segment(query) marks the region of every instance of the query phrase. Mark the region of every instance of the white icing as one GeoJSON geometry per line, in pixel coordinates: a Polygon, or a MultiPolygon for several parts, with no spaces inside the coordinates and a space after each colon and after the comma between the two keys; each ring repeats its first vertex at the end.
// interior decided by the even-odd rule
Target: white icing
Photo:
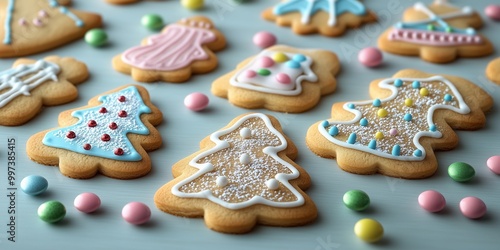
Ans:
{"type": "Polygon", "coordinates": [[[418,2],[414,4],[414,8],[423,12],[430,18],[426,19],[412,22],[405,22],[405,24],[410,25],[421,24],[425,24],[434,21],[439,18],[440,19],[444,20],[448,19],[455,18],[470,16],[473,14],[473,9],[468,6],[464,7],[461,9],[455,12],[447,13],[441,15],[437,15],[430,10],[426,5],[421,2],[418,2]]]}
{"type": "Polygon", "coordinates": [[[0,92],[6,89],[10,89],[5,92],[0,94],[0,108],[4,106],[20,95],[30,96],[30,91],[49,80],[58,81],[57,75],[60,71],[59,66],[53,63],[42,60],[40,60],[35,63],[30,65],[18,65],[17,67],[0,72],[0,92]],[[21,79],[31,74],[34,74],[25,79],[21,79]]]}
{"type": "MultiPolygon", "coordinates": [[[[181,181],[172,187],[171,192],[178,197],[187,198],[205,198],[229,209],[239,209],[251,206],[257,204],[262,204],[275,207],[295,207],[303,205],[305,201],[302,195],[288,181],[299,177],[300,173],[295,167],[278,156],[278,152],[284,151],[287,147],[287,143],[285,137],[278,131],[273,126],[269,118],[265,115],[261,113],[255,113],[244,116],[227,129],[221,130],[211,134],[210,138],[216,145],[212,148],[199,154],[190,161],[189,165],[199,169],[195,174],[181,181]],[[269,156],[282,167],[286,168],[289,173],[279,172],[274,178],[283,185],[297,200],[291,201],[284,201],[282,202],[269,200],[263,197],[268,191],[263,190],[261,194],[249,198],[241,202],[232,202],[224,200],[214,195],[215,190],[205,190],[194,193],[186,193],[179,190],[185,185],[188,185],[196,179],[209,174],[214,170],[214,166],[209,163],[197,163],[202,159],[228,148],[232,151],[239,151],[248,150],[248,148],[242,148],[226,141],[220,140],[220,137],[231,133],[237,130],[246,121],[254,118],[258,118],[262,120],[268,129],[278,140],[271,145],[266,144],[262,151],[264,155],[269,156]]],[[[266,169],[271,167],[261,164],[257,166],[263,169],[256,169],[254,173],[265,174],[266,169]]],[[[242,174],[246,177],[252,166],[247,166],[242,174]]],[[[247,183],[240,183],[230,182],[244,187],[247,183]]],[[[261,179],[258,176],[248,176],[248,178],[254,178],[261,179]]],[[[226,186],[226,188],[233,186],[233,184],[226,186]]],[[[262,138],[261,140],[265,140],[270,138],[262,138]]],[[[238,155],[242,153],[234,152],[238,155]]]]}
{"type": "MultiPolygon", "coordinates": [[[[331,142],[340,145],[340,146],[370,153],[378,156],[397,160],[412,161],[420,161],[424,159],[426,155],[426,151],[419,141],[421,137],[426,137],[439,138],[443,135],[438,131],[421,131],[417,132],[413,139],[413,143],[417,149],[421,150],[423,156],[396,156],[377,150],[371,150],[368,146],[357,143],[353,144],[338,140],[331,136],[326,129],[323,123],[318,123],[318,129],[323,136],[331,142]]],[[[440,81],[447,85],[454,95],[454,101],[458,102],[459,108],[444,104],[434,104],[429,109],[426,116],[428,127],[434,126],[433,118],[434,112],[439,109],[447,109],[462,114],[466,114],[470,112],[470,110],[460,93],[450,81],[441,76],[434,76],[432,77],[423,79],[413,78],[397,78],[404,82],[407,81],[419,81],[423,82],[440,81]]],[[[370,101],[352,102],[344,104],[343,108],[348,111],[354,114],[356,116],[350,121],[338,121],[328,120],[328,126],[339,124],[353,124],[359,122],[363,115],[358,110],[349,108],[349,104],[360,105],[370,105],[374,102],[371,99],[370,101]]],[[[384,79],[379,83],[379,87],[383,89],[388,89],[392,91],[392,95],[380,101],[383,103],[396,99],[399,92],[398,88],[391,84],[396,80],[396,78],[384,79]]]]}
{"type": "MultiPolygon", "coordinates": [[[[252,70],[256,71],[261,68],[258,64],[259,59],[266,56],[272,58],[273,54],[280,52],[278,51],[264,50],[249,63],[237,72],[230,80],[230,84],[237,87],[244,88],[260,92],[283,95],[290,95],[288,96],[299,95],[302,91],[302,81],[315,82],[319,79],[312,70],[311,67],[313,61],[310,57],[306,56],[306,60],[300,63],[301,67],[298,69],[293,69],[286,66],[286,62],[281,63],[275,62],[275,64],[267,69],[271,70],[271,75],[267,76],[262,76],[258,75],[252,78],[245,77],[245,72],[248,70],[252,70]],[[276,75],[280,73],[284,73],[291,77],[292,83],[290,84],[285,84],[279,83],[276,79],[276,75]]],[[[295,54],[289,53],[283,53],[291,60],[295,54]]]]}

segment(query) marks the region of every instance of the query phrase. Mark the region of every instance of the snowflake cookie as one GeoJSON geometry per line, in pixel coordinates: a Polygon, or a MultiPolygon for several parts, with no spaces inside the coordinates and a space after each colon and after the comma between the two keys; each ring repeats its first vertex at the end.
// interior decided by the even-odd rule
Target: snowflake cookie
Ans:
{"type": "Polygon", "coordinates": [[[211,90],[214,95],[228,99],[230,103],[247,109],[264,108],[275,111],[297,113],[306,111],[316,106],[322,96],[332,93],[336,88],[336,82],[335,75],[340,71],[340,63],[336,55],[332,52],[324,50],[305,50],[279,45],[264,50],[256,56],[245,60],[237,66],[236,70],[225,75],[214,81],[211,90]]]}
{"type": "Polygon", "coordinates": [[[299,166],[293,162],[297,155],[297,147],[283,134],[280,124],[274,117],[258,113],[240,115],[222,129],[212,134],[201,142],[201,150],[176,163],[172,169],[175,179],[169,182],[159,189],[154,197],[157,207],[161,210],[175,215],[189,217],[204,217],[206,225],[213,230],[226,233],[245,233],[249,231],[257,224],[261,224],[273,226],[299,226],[313,221],[317,215],[317,210],[312,200],[302,191],[310,187],[310,176],[299,166]]]}
{"type": "Polygon", "coordinates": [[[301,35],[315,33],[320,33],[326,36],[339,36],[343,34],[347,28],[356,28],[365,23],[375,22],[377,18],[375,14],[364,6],[363,3],[357,0],[285,0],[275,6],[267,9],[262,13],[262,17],[267,20],[276,22],[277,25],[284,26],[291,26],[294,32],[301,35]]]}
{"type": "Polygon", "coordinates": [[[43,106],[52,106],[64,104],[72,101],[76,99],[78,95],[78,91],[75,86],[85,81],[88,77],[89,73],[85,64],[72,58],[62,58],[55,56],[51,56],[37,61],[28,59],[19,59],[14,63],[13,68],[0,71],[0,125],[14,126],[24,124],[33,118],[42,110],[43,106]]]}
{"type": "Polygon", "coordinates": [[[370,85],[370,94],[373,99],[368,101],[351,102],[334,104],[332,108],[332,118],[317,122],[309,128],[306,138],[307,145],[315,153],[324,158],[336,158],[339,167],[346,171],[359,174],[370,174],[379,173],[389,176],[412,179],[430,177],[437,169],[438,163],[433,150],[450,150],[458,145],[458,137],[452,129],[473,130],[482,128],[486,123],[485,113],[493,107],[493,99],[485,91],[465,79],[453,76],[429,74],[414,70],[402,70],[391,78],[373,81],[370,85]]]}
{"type": "Polygon", "coordinates": [[[129,85],[108,92],[91,99],[88,105],[84,107],[63,112],[59,116],[59,122],[60,128],[50,129],[36,134],[29,138],[26,146],[28,155],[31,159],[45,165],[58,165],[61,173],[69,177],[80,179],[91,178],[99,172],[109,177],[120,179],[130,179],[140,177],[147,174],[151,168],[151,162],[147,152],[159,148],[162,143],[161,136],[154,126],[162,122],[162,114],[158,108],[151,104],[147,90],[141,86],[129,85]]]}
{"type": "Polygon", "coordinates": [[[428,6],[420,2],[415,3],[413,6],[406,10],[403,16],[403,21],[391,27],[380,36],[378,40],[378,46],[383,50],[391,53],[409,56],[419,56],[424,60],[434,63],[446,63],[454,61],[457,57],[479,57],[488,55],[493,52],[493,45],[486,37],[477,33],[476,29],[480,28],[483,24],[480,15],[468,6],[461,8],[452,5],[444,1],[436,1],[428,6]]]}
{"type": "Polygon", "coordinates": [[[128,49],[123,53],[113,58],[113,66],[115,70],[126,74],[130,74],[134,80],[142,82],[152,82],[161,80],[167,82],[184,82],[188,80],[192,74],[201,74],[210,72],[216,68],[218,64],[218,60],[214,53],[216,51],[222,50],[226,44],[225,38],[220,31],[216,29],[211,21],[205,17],[199,16],[180,20],[179,22],[166,26],[160,34],[146,38],[141,45],[128,49]]]}

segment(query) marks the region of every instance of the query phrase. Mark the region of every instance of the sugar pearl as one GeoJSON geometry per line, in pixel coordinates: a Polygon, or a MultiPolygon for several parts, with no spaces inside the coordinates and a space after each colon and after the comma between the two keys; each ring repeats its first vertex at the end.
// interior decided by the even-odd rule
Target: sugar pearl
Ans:
{"type": "Polygon", "coordinates": [[[140,202],[130,202],[123,207],[122,212],[122,216],[124,220],[132,224],[137,225],[143,224],[149,221],[151,215],[151,211],[149,207],[145,204],[140,202]]]}
{"type": "Polygon", "coordinates": [[[274,45],[276,44],[277,40],[276,36],[269,32],[262,31],[257,33],[253,36],[253,43],[257,46],[263,48],[263,49],[274,45]]]}
{"type": "Polygon", "coordinates": [[[228,185],[228,181],[227,177],[223,176],[218,176],[216,180],[216,185],[220,187],[224,187],[228,185]]]}
{"type": "Polygon", "coordinates": [[[384,138],[384,134],[381,132],[379,131],[375,133],[375,138],[379,140],[384,138]]]}
{"type": "Polygon", "coordinates": [[[267,187],[271,190],[275,190],[279,188],[279,181],[278,181],[275,179],[270,179],[265,183],[267,187]]]}
{"type": "Polygon", "coordinates": [[[246,165],[250,163],[251,162],[251,158],[249,154],[245,153],[244,153],[240,156],[239,160],[241,164],[246,165]]]}
{"type": "Polygon", "coordinates": [[[240,131],[240,136],[244,139],[249,139],[251,136],[251,131],[250,129],[245,127],[246,128],[242,128],[240,131]]]}
{"type": "Polygon", "coordinates": [[[389,133],[390,133],[391,136],[396,136],[398,134],[398,130],[394,128],[392,128],[389,133]]]}
{"type": "Polygon", "coordinates": [[[387,110],[382,108],[377,111],[377,115],[382,118],[386,117],[388,114],[387,110]]]}

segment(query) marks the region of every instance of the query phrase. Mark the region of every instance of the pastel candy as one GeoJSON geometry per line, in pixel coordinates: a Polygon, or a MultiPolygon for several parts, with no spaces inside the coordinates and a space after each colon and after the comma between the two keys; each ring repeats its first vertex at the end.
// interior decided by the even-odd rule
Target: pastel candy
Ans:
{"type": "Polygon", "coordinates": [[[44,177],[37,175],[29,175],[22,179],[20,186],[21,190],[26,194],[34,196],[39,195],[46,191],[48,187],[48,182],[44,177]]]}
{"type": "Polygon", "coordinates": [[[281,52],[274,53],[272,57],[274,61],[278,63],[282,63],[288,61],[289,59],[287,55],[281,52]]]}
{"type": "Polygon", "coordinates": [[[496,174],[500,175],[500,156],[491,156],[487,161],[487,165],[490,170],[496,174]]]}
{"type": "Polygon", "coordinates": [[[149,221],[151,215],[151,211],[149,207],[145,204],[140,202],[130,202],[123,207],[122,212],[122,216],[124,220],[132,224],[137,225],[143,224],[149,221]]]}
{"type": "Polygon", "coordinates": [[[426,210],[430,212],[438,212],[442,210],[443,210],[446,205],[446,201],[443,195],[440,193],[434,190],[428,190],[421,193],[418,198],[418,202],[421,207],[426,210]]]}
{"type": "Polygon", "coordinates": [[[461,213],[468,218],[473,219],[478,219],[482,217],[486,214],[487,210],[486,204],[480,199],[476,197],[466,197],[461,200],[459,205],[461,213]]]}
{"type": "Polygon", "coordinates": [[[101,204],[101,200],[100,199],[96,194],[87,192],[79,195],[75,198],[74,203],[75,208],[80,211],[86,213],[91,213],[95,211],[99,208],[101,204]]]}
{"type": "Polygon", "coordinates": [[[195,111],[200,111],[204,109],[208,106],[209,102],[209,98],[204,94],[199,92],[195,92],[190,94],[185,97],[184,101],[184,105],[189,109],[195,111]]]}
{"type": "Polygon", "coordinates": [[[287,84],[291,83],[291,79],[290,78],[287,74],[283,73],[280,73],[276,75],[276,80],[281,83],[283,84],[287,84]]]}
{"type": "Polygon", "coordinates": [[[260,67],[267,68],[272,67],[274,65],[274,61],[269,57],[265,56],[260,58],[259,59],[258,64],[260,67]]]}

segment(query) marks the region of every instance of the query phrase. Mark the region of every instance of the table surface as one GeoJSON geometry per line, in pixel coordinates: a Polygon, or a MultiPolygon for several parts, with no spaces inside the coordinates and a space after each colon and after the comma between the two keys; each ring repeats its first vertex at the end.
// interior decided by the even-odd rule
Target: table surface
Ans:
{"type": "MultiPolygon", "coordinates": [[[[450,64],[440,65],[431,64],[416,58],[385,54],[384,65],[374,69],[364,67],[355,59],[359,50],[368,46],[375,46],[378,35],[392,24],[400,20],[402,13],[413,1],[365,1],[366,5],[380,16],[379,22],[365,26],[358,30],[350,30],[340,38],[328,38],[317,35],[297,36],[287,28],[279,27],[260,18],[260,12],[279,1],[250,1],[238,6],[230,0],[207,0],[205,10],[193,12],[183,8],[178,1],[147,1],[125,6],[108,5],[102,0],[74,1],[74,8],[102,13],[110,43],[101,49],[89,46],[82,40],[48,52],[31,56],[36,59],[51,55],[74,57],[86,63],[91,73],[91,78],[79,86],[80,96],[76,101],[62,106],[46,108],[32,121],[20,127],[0,127],[0,249],[81,249],[85,248],[108,249],[228,249],[285,248],[322,250],[339,249],[497,249],[500,242],[498,235],[500,224],[500,177],[492,173],[486,166],[486,159],[500,153],[500,126],[493,125],[500,121],[500,92],[497,86],[487,80],[484,73],[487,63],[499,55],[493,55],[477,59],[460,59],[450,64]],[[304,114],[288,114],[257,110],[274,116],[280,120],[285,132],[298,145],[299,155],[295,161],[311,175],[313,186],[305,192],[315,201],[320,215],[315,222],[302,227],[286,228],[258,226],[250,233],[243,235],[231,235],[215,232],[205,227],[203,219],[188,219],[164,213],[154,206],[153,196],[157,189],[172,179],[171,166],[177,161],[198,150],[199,141],[225,125],[236,116],[250,111],[229,104],[227,100],[210,95],[210,84],[218,77],[230,71],[243,59],[258,53],[259,49],[252,42],[252,35],[261,30],[267,30],[277,35],[280,43],[296,47],[329,49],[337,53],[342,63],[337,92],[322,98],[318,106],[304,114]],[[116,180],[100,175],[88,180],[75,180],[63,176],[56,167],[43,166],[29,160],[25,153],[25,143],[31,134],[56,126],[57,115],[62,111],[82,106],[92,97],[119,86],[134,82],[129,76],[113,71],[110,59],[153,33],[141,26],[140,19],[144,14],[159,13],[168,24],[184,17],[201,14],[209,16],[228,39],[228,47],[217,54],[221,65],[209,74],[195,76],[187,82],[180,84],[164,83],[140,84],[150,91],[152,102],[164,112],[164,122],[158,127],[165,145],[150,154],[153,164],[153,171],[145,177],[133,180],[116,180]],[[457,131],[460,141],[457,148],[451,151],[437,153],[439,168],[435,176],[422,180],[405,180],[378,175],[366,176],[350,174],[339,169],[335,160],[319,158],[305,146],[305,134],[311,124],[329,117],[331,105],[338,102],[369,99],[367,85],[374,79],[391,77],[394,73],[405,68],[413,68],[432,73],[461,76],[479,85],[495,98],[495,106],[488,115],[486,127],[477,131],[457,131]],[[27,175],[37,174],[49,179],[49,190],[41,196],[31,197],[18,190],[16,194],[16,243],[8,241],[8,216],[7,138],[15,138],[17,154],[16,185],[27,175]],[[360,218],[374,218],[381,222],[385,230],[385,237],[376,244],[365,244],[354,235],[353,226],[360,218]],[[152,210],[151,221],[141,226],[130,225],[121,218],[121,208],[130,201],[139,201],[147,204],[152,210]],[[67,206],[67,216],[60,224],[47,224],[37,217],[37,207],[46,200],[58,200],[67,206]],[[444,211],[436,214],[428,213],[418,206],[417,197],[423,190],[436,189],[446,197],[447,205],[444,211]],[[489,206],[486,216],[479,220],[470,220],[460,214],[458,202],[465,196],[478,196],[489,206]],[[366,212],[353,212],[342,204],[342,195],[349,189],[362,189],[370,195],[372,204],[366,212]],[[447,176],[447,166],[456,161],[467,162],[476,168],[476,176],[469,184],[456,183],[447,176]],[[74,197],[83,192],[95,192],[102,199],[102,207],[93,214],[82,214],[72,206],[74,197]],[[205,92],[210,98],[209,108],[202,112],[192,112],[183,106],[183,97],[195,91],[205,92]]],[[[484,16],[484,7],[496,1],[476,0],[472,5],[485,19],[485,26],[482,30],[496,46],[500,47],[500,25],[484,16]]],[[[0,69],[10,68],[14,59],[1,59],[0,69]]],[[[469,2],[464,0],[450,1],[461,6],[469,2]]]]}

